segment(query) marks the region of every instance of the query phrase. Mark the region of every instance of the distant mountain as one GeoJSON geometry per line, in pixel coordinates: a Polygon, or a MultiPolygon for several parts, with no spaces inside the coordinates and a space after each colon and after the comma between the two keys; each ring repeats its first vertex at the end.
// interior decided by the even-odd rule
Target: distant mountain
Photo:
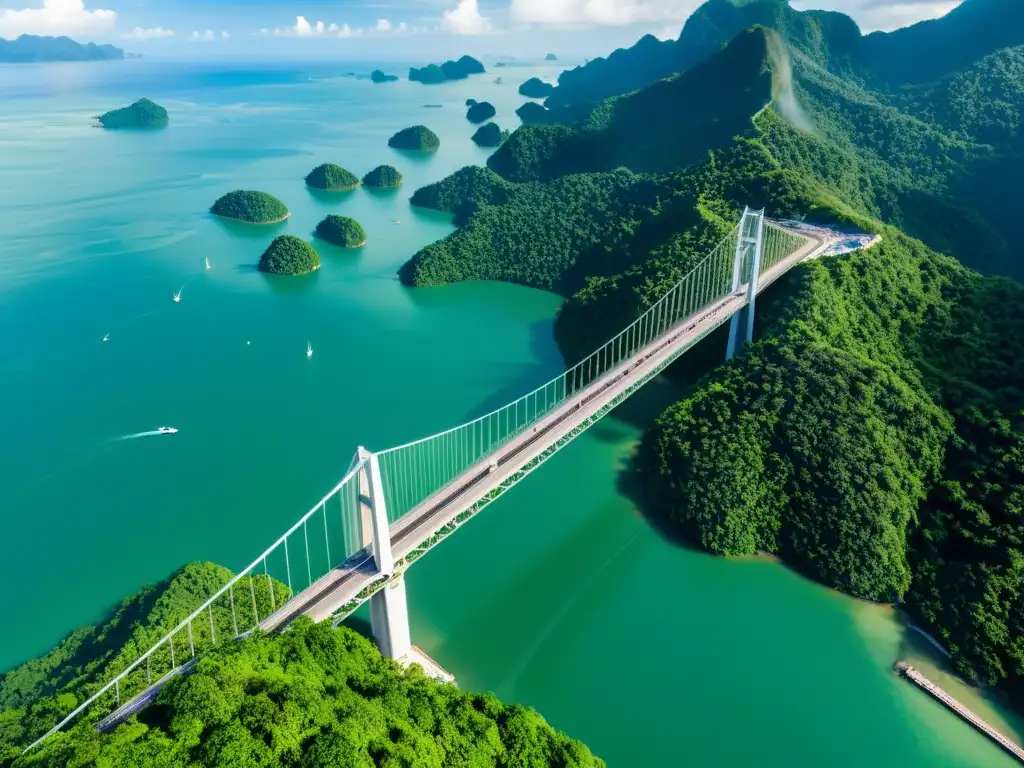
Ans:
{"type": "Polygon", "coordinates": [[[607,59],[599,58],[561,74],[558,86],[548,100],[548,107],[592,102],[637,90],[660,79],[685,70],[713,55],[742,31],[758,24],[774,30],[791,46],[833,72],[876,87],[893,90],[908,84],[927,82],[956,71],[1000,48],[1024,44],[1024,3],[1019,0],[967,0],[945,17],[888,33],[873,33],[864,37],[853,19],[836,11],[794,10],[787,0],[709,0],[690,16],[676,41],[660,41],[649,35],[640,39],[632,48],[615,50],[607,59]]]}
{"type": "Polygon", "coordinates": [[[410,68],[409,80],[426,84],[437,84],[453,80],[465,79],[474,74],[482,74],[486,71],[482,63],[470,56],[465,55],[456,61],[449,60],[440,65],[432,64],[422,68],[410,68]]]}
{"type": "Polygon", "coordinates": [[[13,41],[0,39],[0,62],[13,63],[57,61],[82,61],[119,60],[125,57],[124,50],[111,45],[97,45],[92,43],[80,44],[67,37],[49,37],[29,35],[22,35],[13,41]]]}

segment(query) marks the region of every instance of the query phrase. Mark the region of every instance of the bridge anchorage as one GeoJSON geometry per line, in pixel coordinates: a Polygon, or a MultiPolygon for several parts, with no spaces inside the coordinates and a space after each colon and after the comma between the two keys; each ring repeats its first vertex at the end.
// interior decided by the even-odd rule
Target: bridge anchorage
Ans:
{"type": "Polygon", "coordinates": [[[524,478],[725,321],[732,323],[726,355],[730,359],[753,334],[755,296],[799,262],[822,255],[836,239],[831,233],[782,225],[747,207],[738,225],[695,267],[618,334],[552,380],[499,409],[440,433],[377,453],[359,447],[344,478],[266,550],[150,648],[110,679],[27,749],[33,748],[78,718],[85,716],[101,730],[111,729],[149,703],[168,679],[190,671],[199,653],[254,631],[279,631],[300,615],[336,624],[369,599],[373,636],[383,654],[404,664],[420,663],[430,675],[453,679],[411,644],[404,573],[412,564],[503,493],[524,478]]]}

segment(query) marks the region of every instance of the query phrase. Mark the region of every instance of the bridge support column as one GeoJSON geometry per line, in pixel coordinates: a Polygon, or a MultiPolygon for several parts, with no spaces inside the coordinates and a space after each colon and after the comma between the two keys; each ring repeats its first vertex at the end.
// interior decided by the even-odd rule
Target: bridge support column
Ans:
{"type": "Polygon", "coordinates": [[[374,638],[382,655],[397,660],[408,657],[412,648],[408,614],[406,587],[403,575],[399,575],[370,598],[371,626],[374,638]]]}
{"type": "Polygon", "coordinates": [[[731,360],[745,342],[753,341],[754,312],[761,257],[764,210],[757,212],[746,207],[740,224],[734,264],[732,288],[734,294],[742,290],[746,279],[747,304],[731,318],[729,335],[725,360],[731,360]],[[743,275],[744,270],[749,268],[749,274],[743,275]]]}

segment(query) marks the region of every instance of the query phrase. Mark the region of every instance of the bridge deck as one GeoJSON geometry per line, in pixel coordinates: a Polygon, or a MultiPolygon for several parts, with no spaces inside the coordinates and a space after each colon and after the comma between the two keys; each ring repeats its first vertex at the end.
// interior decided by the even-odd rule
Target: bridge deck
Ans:
{"type": "MultiPolygon", "coordinates": [[[[747,304],[746,286],[739,292],[728,295],[702,308],[678,323],[636,355],[592,382],[540,419],[535,426],[519,434],[428,498],[391,526],[392,549],[396,561],[406,555],[500,485],[510,476],[596,413],[640,379],[664,366],[680,348],[726,321],[747,304]],[[489,471],[490,464],[497,464],[497,470],[489,471]]],[[[298,594],[259,625],[263,630],[270,631],[281,627],[300,615],[307,615],[316,621],[325,620],[380,577],[369,553],[364,551],[340,565],[298,594]]],[[[808,233],[786,230],[805,239],[803,246],[759,277],[758,294],[799,262],[819,256],[831,243],[808,233]]]]}

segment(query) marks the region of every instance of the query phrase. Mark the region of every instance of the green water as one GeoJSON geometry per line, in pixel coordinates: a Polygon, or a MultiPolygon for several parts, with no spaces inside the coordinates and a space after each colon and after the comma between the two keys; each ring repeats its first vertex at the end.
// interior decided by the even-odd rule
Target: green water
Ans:
{"type": "MultiPolygon", "coordinates": [[[[452,231],[448,218],[410,208],[411,191],[487,155],[471,143],[463,105],[467,97],[494,101],[500,125],[514,127],[518,80],[555,69],[518,70],[499,87],[490,76],[434,88],[402,82],[379,86],[338,75],[375,66],[194,64],[142,60],[92,65],[0,67],[0,367],[2,512],[0,668],[42,652],[77,624],[92,621],[120,598],[189,560],[210,559],[236,569],[245,565],[340,478],[358,444],[378,450],[452,425],[510,399],[555,374],[562,364],[551,334],[558,297],[509,285],[471,284],[415,292],[400,287],[393,273],[416,249],[452,231]],[[347,252],[318,242],[324,268],[309,278],[269,278],[252,267],[271,238],[282,231],[306,237],[328,211],[356,217],[368,231],[367,247],[347,252]],[[320,162],[336,162],[360,174],[385,161],[398,165],[407,182],[399,192],[313,195],[301,179],[320,162]],[[284,200],[294,215],[273,229],[226,225],[205,213],[217,196],[238,187],[266,190],[284,200]],[[89,116],[147,95],[170,109],[172,126],[156,133],[110,133],[90,127],[89,116]],[[442,136],[442,149],[430,158],[404,156],[385,145],[393,131],[422,121],[442,136]],[[166,424],[182,430],[173,437],[124,438],[166,424]]],[[[927,656],[891,613],[820,588],[767,561],[724,562],[668,542],[649,526],[623,491],[629,458],[645,422],[672,393],[655,383],[619,413],[599,424],[418,564],[408,575],[413,641],[457,675],[460,684],[532,706],[616,766],[1011,766],[1010,758],[889,671],[894,660],[927,656]]],[[[954,692],[1014,734],[1021,724],[961,687],[954,692]]]]}

